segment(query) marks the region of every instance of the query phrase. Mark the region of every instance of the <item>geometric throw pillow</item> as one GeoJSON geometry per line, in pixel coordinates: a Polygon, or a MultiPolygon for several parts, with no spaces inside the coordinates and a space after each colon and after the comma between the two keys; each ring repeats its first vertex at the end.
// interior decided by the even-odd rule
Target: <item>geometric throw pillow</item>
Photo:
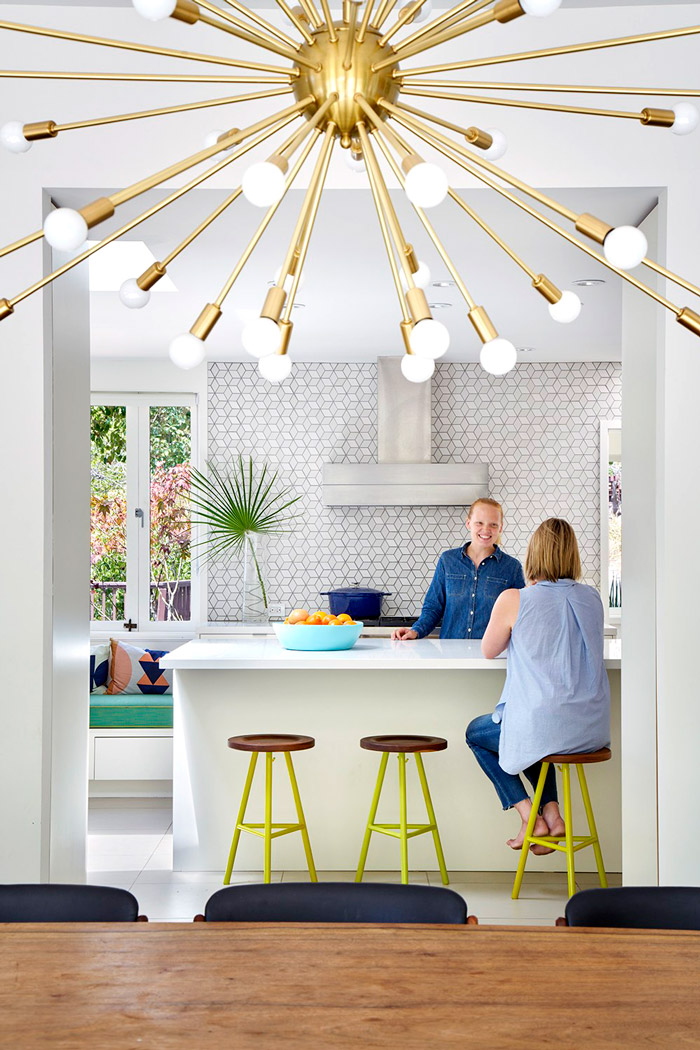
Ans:
{"type": "Polygon", "coordinates": [[[90,693],[103,694],[107,691],[110,649],[109,644],[105,643],[104,644],[92,645],[90,649],[90,693]]]}
{"type": "Polygon", "coordinates": [[[168,652],[166,651],[143,649],[128,643],[111,639],[111,676],[107,690],[108,694],[131,694],[160,695],[171,692],[171,681],[161,669],[158,660],[168,652]]]}

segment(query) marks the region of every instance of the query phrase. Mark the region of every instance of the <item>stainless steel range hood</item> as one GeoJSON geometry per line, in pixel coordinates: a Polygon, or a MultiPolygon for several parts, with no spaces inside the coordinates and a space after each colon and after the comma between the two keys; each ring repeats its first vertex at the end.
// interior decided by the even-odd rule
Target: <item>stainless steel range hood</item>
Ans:
{"type": "Polygon", "coordinates": [[[330,506],[468,506],[480,497],[488,495],[488,464],[473,462],[457,463],[431,463],[432,422],[431,417],[431,382],[417,384],[407,381],[401,372],[399,356],[378,359],[378,463],[353,463],[323,464],[323,504],[330,506]]]}

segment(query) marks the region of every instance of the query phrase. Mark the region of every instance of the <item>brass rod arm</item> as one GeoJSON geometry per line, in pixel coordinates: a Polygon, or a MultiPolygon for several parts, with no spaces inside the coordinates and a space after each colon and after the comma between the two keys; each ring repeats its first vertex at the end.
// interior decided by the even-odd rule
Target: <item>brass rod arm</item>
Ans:
{"type": "MultiPolygon", "coordinates": [[[[560,92],[567,93],[610,94],[638,96],[700,97],[700,89],[643,87],[572,85],[532,83],[437,80],[428,80],[424,81],[412,81],[410,88],[443,88],[449,90],[461,89],[470,90],[504,90],[560,92]]],[[[400,78],[403,75],[397,72],[396,76],[400,78]]]]}
{"type": "Polygon", "coordinates": [[[355,94],[354,100],[362,110],[369,118],[374,128],[381,130],[389,140],[396,151],[402,156],[402,160],[407,156],[411,156],[415,155],[415,151],[411,149],[389,125],[388,122],[382,120],[376,112],[367,102],[363,95],[355,94]]]}
{"type": "Polygon", "coordinates": [[[276,96],[290,92],[292,88],[288,85],[266,91],[249,93],[242,95],[179,105],[100,118],[57,124],[54,129],[55,135],[63,131],[80,129],[138,119],[172,114],[254,100],[276,96]]]}
{"type": "Polygon", "coordinates": [[[315,133],[307,143],[289,174],[286,180],[284,190],[279,200],[270,206],[264,217],[214,302],[220,308],[247,262],[277,210],[296,178],[301,168],[307,159],[320,132],[314,128],[315,133]]]}
{"type": "Polygon", "coordinates": [[[684,278],[662,266],[662,265],[647,257],[642,262],[642,264],[666,279],[674,283],[695,295],[700,297],[700,288],[684,278]]]}
{"type": "Polygon", "coordinates": [[[577,222],[578,214],[514,176],[448,138],[433,128],[428,127],[411,115],[415,113],[432,121],[432,116],[410,107],[396,106],[380,99],[379,104],[394,116],[397,121],[426,141],[423,135],[428,134],[431,141],[440,143],[464,157],[473,164],[485,169],[492,174],[513,186],[573,223],[577,222]]]}
{"type": "Polygon", "coordinates": [[[411,21],[428,0],[414,0],[400,11],[397,21],[384,34],[379,41],[379,46],[385,46],[393,37],[406,23],[411,21]]]}
{"type": "Polygon", "coordinates": [[[432,48],[482,27],[496,20],[496,14],[495,7],[482,11],[466,22],[461,22],[444,29],[438,33],[403,48],[400,53],[397,51],[392,55],[376,63],[372,67],[373,71],[377,71],[432,48]]]}
{"type": "Polygon", "coordinates": [[[171,57],[257,70],[264,72],[289,76],[290,70],[265,64],[218,56],[158,47],[131,42],[91,36],[42,27],[33,26],[0,20],[0,29],[22,32],[30,34],[75,42],[86,43],[149,54],[156,54],[171,57]]]}
{"type": "Polygon", "coordinates": [[[308,44],[313,44],[314,39],[306,27],[289,6],[285,0],[275,0],[278,6],[292,23],[308,44]]]}
{"type": "Polygon", "coordinates": [[[614,38],[533,51],[486,57],[413,69],[401,73],[402,79],[429,74],[479,67],[588,51],[667,39],[672,39],[700,34],[700,25],[636,35],[628,37],[614,38]]]}
{"type": "MultiPolygon", "coordinates": [[[[466,95],[440,89],[432,90],[412,87],[410,84],[402,87],[402,93],[410,95],[479,104],[501,106],[546,111],[642,120],[644,116],[642,112],[623,111],[555,104],[521,100],[466,95]]],[[[454,130],[462,130],[447,122],[432,116],[432,120],[454,130]]]]}
{"type": "MultiPolygon", "coordinates": [[[[433,243],[470,310],[476,307],[476,302],[473,298],[432,225],[421,208],[414,204],[413,206],[428,235],[433,243]]],[[[400,168],[384,140],[383,130],[377,130],[375,134],[375,138],[387,161],[391,167],[401,187],[405,189],[405,178],[400,168]]]]}
{"type": "Polygon", "coordinates": [[[378,30],[380,29],[397,3],[397,0],[383,0],[379,7],[376,15],[372,22],[372,26],[378,30]]]}
{"type": "MultiPolygon", "coordinates": [[[[572,235],[547,217],[484,174],[476,164],[472,164],[438,141],[437,134],[427,133],[417,127],[410,127],[406,121],[405,126],[452,161],[479,180],[567,241],[635,287],[654,299],[661,305],[675,313],[677,318],[682,310],[653,289],[649,288],[631,274],[616,267],[607,261],[606,257],[572,235]]],[[[402,116],[395,117],[400,123],[404,123],[402,116]]]]}
{"type": "Polygon", "coordinates": [[[77,256],[15,296],[9,302],[12,307],[88,258],[98,250],[127,233],[144,221],[156,214],[197,186],[214,175],[249,151],[255,148],[295,118],[293,114],[281,120],[244,145],[229,156],[220,160],[211,168],[197,176],[185,185],[122,226],[96,244],[88,248],[77,256]]]}
{"type": "Polygon", "coordinates": [[[374,0],[365,0],[365,8],[359,29],[357,33],[357,42],[361,44],[364,41],[369,24],[374,5],[374,0]]]}
{"type": "Polygon", "coordinates": [[[333,20],[329,5],[329,0],[320,0],[323,14],[330,41],[335,44],[338,40],[338,35],[333,20]]]}
{"type": "Polygon", "coordinates": [[[365,127],[365,135],[362,139],[363,153],[367,170],[372,170],[374,182],[390,232],[399,256],[408,290],[415,288],[415,283],[407,252],[407,242],[404,236],[377,159],[365,127]]]}
{"type": "MultiPolygon", "coordinates": [[[[252,7],[244,5],[237,0],[223,0],[227,5],[246,17],[264,31],[275,37],[295,50],[297,49],[298,45],[296,41],[257,13],[252,7]]],[[[197,0],[200,6],[204,6],[203,0],[197,0]]],[[[224,15],[219,8],[216,8],[217,13],[224,15]]]]}
{"type": "Polygon", "coordinates": [[[282,44],[271,38],[267,38],[260,33],[246,27],[236,19],[229,18],[238,25],[223,23],[200,12],[199,21],[204,24],[229,34],[248,43],[262,48],[298,64],[316,71],[320,68],[308,59],[299,56],[294,49],[282,44]]]}
{"type": "Polygon", "coordinates": [[[299,0],[300,5],[307,17],[312,27],[318,29],[323,26],[323,22],[318,13],[314,5],[313,0],[299,0]]]}
{"type": "MultiPolygon", "coordinates": [[[[296,251],[308,217],[315,191],[321,178],[324,167],[325,147],[319,154],[300,211],[276,285],[279,289],[284,290],[284,285],[287,277],[292,270],[296,251]]],[[[326,129],[324,140],[324,148],[329,139],[328,130],[332,129],[331,139],[335,131],[335,124],[331,121],[326,129]]]]}
{"type": "Polygon", "coordinates": [[[189,234],[172,250],[161,260],[162,266],[166,267],[179,255],[227,209],[242,193],[242,187],[239,187],[230,194],[189,234]]]}
{"type": "Polygon", "coordinates": [[[436,32],[446,25],[450,25],[468,15],[473,14],[489,5],[494,0],[463,0],[454,7],[427,23],[405,38],[396,46],[397,53],[401,53],[404,47],[436,32]]]}
{"type": "Polygon", "coordinates": [[[349,19],[347,25],[346,43],[345,54],[343,60],[343,69],[347,71],[351,69],[355,44],[356,43],[355,34],[356,34],[358,10],[360,5],[359,0],[349,0],[349,19]]]}
{"type": "MultiPolygon", "coordinates": [[[[385,247],[388,257],[394,283],[399,301],[404,323],[410,324],[412,319],[404,295],[397,264],[387,223],[382,204],[375,181],[373,170],[366,164],[373,199],[385,247]]],[[[366,155],[366,150],[371,148],[364,122],[358,122],[357,128],[364,155],[366,155]]]]}
{"type": "Polygon", "coordinates": [[[283,76],[209,75],[187,74],[134,74],[91,72],[62,72],[6,70],[0,70],[0,78],[103,81],[146,82],[174,82],[216,84],[278,84],[289,83],[292,78],[288,73],[283,76]]]}
{"type": "Polygon", "coordinates": [[[321,170],[299,244],[296,249],[295,254],[296,259],[292,283],[285,304],[282,320],[289,322],[300,280],[309,244],[320,202],[335,141],[335,124],[331,121],[327,127],[321,153],[321,170]]]}
{"type": "Polygon", "coordinates": [[[43,237],[43,230],[39,230],[16,241],[0,249],[0,258],[39,240],[43,237]]]}
{"type": "Polygon", "coordinates": [[[337,93],[332,93],[309,120],[305,123],[303,127],[296,132],[276,151],[277,155],[288,159],[293,155],[310,132],[319,126],[326,114],[338,99],[337,93]]]}
{"type": "Polygon", "coordinates": [[[450,187],[448,193],[450,197],[478,225],[528,276],[533,282],[538,277],[537,272],[527,265],[523,259],[510,247],[506,241],[502,238],[450,187]]]}
{"type": "Polygon", "coordinates": [[[265,138],[294,119],[309,103],[309,95],[307,98],[299,101],[286,109],[261,120],[239,131],[235,131],[220,141],[152,175],[145,178],[114,194],[109,198],[112,204],[116,207],[169,179],[212,157],[233,145],[260,132],[266,132],[265,138]]]}

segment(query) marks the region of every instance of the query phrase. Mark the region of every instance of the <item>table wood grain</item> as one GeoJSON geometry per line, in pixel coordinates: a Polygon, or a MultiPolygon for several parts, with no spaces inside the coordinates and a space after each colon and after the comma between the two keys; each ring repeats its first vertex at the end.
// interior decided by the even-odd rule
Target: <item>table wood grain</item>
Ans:
{"type": "Polygon", "coordinates": [[[700,1046],[700,933],[505,927],[458,927],[213,924],[112,924],[0,925],[0,1048],[80,1050],[224,1050],[304,1050],[473,1048],[492,1050],[549,1047],[565,1050],[663,1047],[668,1050],[700,1046]]]}

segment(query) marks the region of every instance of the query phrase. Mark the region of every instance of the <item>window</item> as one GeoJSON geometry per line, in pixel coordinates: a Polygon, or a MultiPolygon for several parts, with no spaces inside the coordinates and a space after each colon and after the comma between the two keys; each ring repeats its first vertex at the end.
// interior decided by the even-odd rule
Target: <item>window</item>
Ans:
{"type": "Polygon", "coordinates": [[[601,421],[601,594],[606,612],[606,621],[614,623],[620,619],[622,606],[622,509],[623,503],[621,429],[619,420],[601,421]]]}
{"type": "Polygon", "coordinates": [[[91,566],[90,615],[93,626],[120,627],[128,623],[143,631],[156,624],[159,630],[173,630],[192,619],[193,605],[188,498],[190,465],[193,455],[195,395],[93,395],[91,414],[91,566]]]}

